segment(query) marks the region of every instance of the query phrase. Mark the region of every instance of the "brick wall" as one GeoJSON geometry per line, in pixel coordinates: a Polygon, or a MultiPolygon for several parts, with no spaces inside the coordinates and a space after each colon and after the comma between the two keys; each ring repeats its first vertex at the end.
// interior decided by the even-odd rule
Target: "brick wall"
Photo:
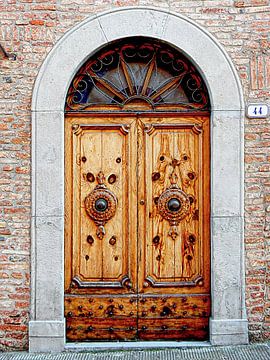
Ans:
{"type": "MultiPolygon", "coordinates": [[[[16,53],[17,57],[15,61],[10,59],[0,60],[0,250],[0,349],[27,349],[27,326],[29,315],[30,287],[29,283],[30,273],[29,267],[30,255],[30,166],[31,121],[30,116],[31,94],[36,75],[46,55],[59,38],[74,25],[92,14],[120,6],[152,5],[181,13],[186,15],[209,30],[227,50],[235,65],[242,82],[246,102],[269,101],[270,96],[270,7],[269,0],[245,0],[241,1],[225,0],[194,1],[190,0],[182,1],[112,0],[54,0],[48,1],[36,0],[0,0],[0,42],[7,51],[16,53]]],[[[245,158],[246,162],[245,225],[246,273],[246,299],[251,339],[258,340],[270,339],[270,260],[268,250],[270,242],[270,128],[269,118],[261,120],[246,119],[245,128],[245,158]]]]}

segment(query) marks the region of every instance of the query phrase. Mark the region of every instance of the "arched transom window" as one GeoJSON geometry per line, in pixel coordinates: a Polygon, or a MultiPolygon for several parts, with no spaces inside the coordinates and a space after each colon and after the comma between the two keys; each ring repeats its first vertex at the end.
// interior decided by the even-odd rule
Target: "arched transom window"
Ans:
{"type": "Polygon", "coordinates": [[[206,87],[201,76],[192,63],[181,53],[167,44],[151,39],[134,37],[113,43],[91,56],[74,77],[68,91],[66,102],[66,111],[94,111],[102,108],[113,111],[128,109],[127,104],[144,102],[150,106],[152,111],[172,110],[179,111],[210,110],[209,98],[206,87]]]}

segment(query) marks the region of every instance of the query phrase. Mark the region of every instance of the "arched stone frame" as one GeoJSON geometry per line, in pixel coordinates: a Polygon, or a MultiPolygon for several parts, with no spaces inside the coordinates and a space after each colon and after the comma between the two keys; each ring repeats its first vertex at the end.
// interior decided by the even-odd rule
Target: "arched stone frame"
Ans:
{"type": "Polygon", "coordinates": [[[29,325],[30,351],[62,351],[65,345],[65,326],[63,302],[64,262],[64,110],[66,93],[70,83],[77,71],[90,55],[109,42],[126,37],[135,36],[152,37],[169,43],[184,53],[197,66],[207,85],[211,102],[211,263],[212,289],[212,315],[210,321],[210,341],[212,345],[243,344],[248,342],[247,320],[245,310],[245,299],[243,229],[243,127],[244,105],[240,83],[233,65],[225,51],[209,33],[188,18],[169,11],[146,7],[129,7],[107,12],[87,19],[66,33],[50,52],[40,70],[34,88],[32,104],[32,225],[31,320],[29,325]]]}

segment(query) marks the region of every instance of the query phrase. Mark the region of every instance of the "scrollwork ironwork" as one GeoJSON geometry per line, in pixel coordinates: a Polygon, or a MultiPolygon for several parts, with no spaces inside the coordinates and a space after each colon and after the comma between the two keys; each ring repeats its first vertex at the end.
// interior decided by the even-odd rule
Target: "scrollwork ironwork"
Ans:
{"type": "Polygon", "coordinates": [[[113,44],[100,51],[90,58],[81,68],[73,80],[69,89],[66,101],[66,111],[78,111],[89,110],[96,105],[112,105],[121,107],[134,99],[146,100],[154,109],[163,105],[181,105],[184,109],[205,110],[209,109],[209,97],[202,78],[196,69],[186,57],[171,47],[155,40],[133,38],[128,41],[124,40],[113,44]]]}

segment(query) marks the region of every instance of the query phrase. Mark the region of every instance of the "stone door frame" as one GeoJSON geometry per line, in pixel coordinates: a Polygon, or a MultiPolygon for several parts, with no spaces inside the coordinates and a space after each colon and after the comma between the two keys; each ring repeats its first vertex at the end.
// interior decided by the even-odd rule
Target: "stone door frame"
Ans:
{"type": "Polygon", "coordinates": [[[248,343],[248,331],[245,307],[244,248],[243,231],[243,175],[243,133],[244,103],[240,82],[231,60],[216,39],[201,27],[184,16],[164,10],[146,7],[131,7],[117,9],[88,18],[66,33],[56,44],[46,58],[40,69],[34,88],[32,102],[32,205],[31,300],[31,320],[29,324],[29,350],[33,352],[40,351],[62,351],[65,347],[64,290],[64,111],[66,94],[70,83],[79,68],[94,52],[112,41],[126,37],[139,36],[151,37],[167,42],[184,53],[194,64],[202,75],[208,88],[211,104],[211,257],[212,307],[210,323],[210,341],[212,345],[243,344],[248,343]]]}

